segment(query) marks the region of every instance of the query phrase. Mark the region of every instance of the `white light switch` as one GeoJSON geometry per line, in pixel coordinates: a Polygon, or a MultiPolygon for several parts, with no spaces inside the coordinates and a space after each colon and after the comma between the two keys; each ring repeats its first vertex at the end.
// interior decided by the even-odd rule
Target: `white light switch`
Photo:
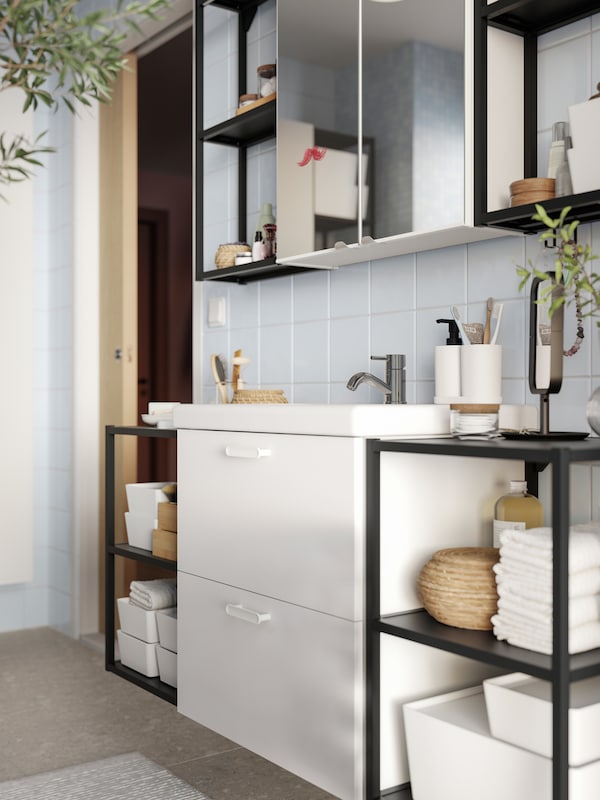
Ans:
{"type": "Polygon", "coordinates": [[[209,327],[220,327],[225,325],[226,321],[226,300],[223,296],[216,298],[209,298],[208,303],[208,319],[207,323],[209,327]]]}

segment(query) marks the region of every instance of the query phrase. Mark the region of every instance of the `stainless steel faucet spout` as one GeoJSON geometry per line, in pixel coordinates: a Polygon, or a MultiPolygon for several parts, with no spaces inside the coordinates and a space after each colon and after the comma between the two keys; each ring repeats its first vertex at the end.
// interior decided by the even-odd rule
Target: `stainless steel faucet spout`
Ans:
{"type": "Polygon", "coordinates": [[[385,394],[385,404],[397,404],[406,403],[405,386],[405,371],[406,367],[405,354],[389,354],[385,356],[371,356],[371,360],[386,360],[386,382],[367,372],[358,372],[351,376],[347,383],[347,389],[355,391],[361,384],[365,383],[385,394]]]}

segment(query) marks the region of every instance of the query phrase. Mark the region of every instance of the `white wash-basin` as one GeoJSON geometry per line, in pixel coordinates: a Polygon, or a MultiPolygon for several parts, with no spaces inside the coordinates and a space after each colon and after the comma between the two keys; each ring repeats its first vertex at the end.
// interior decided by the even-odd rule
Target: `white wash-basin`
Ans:
{"type": "Polygon", "coordinates": [[[182,404],[174,408],[174,426],[178,428],[339,436],[368,437],[406,437],[447,435],[450,431],[449,407],[444,405],[424,404],[417,405],[353,404],[182,404]]]}

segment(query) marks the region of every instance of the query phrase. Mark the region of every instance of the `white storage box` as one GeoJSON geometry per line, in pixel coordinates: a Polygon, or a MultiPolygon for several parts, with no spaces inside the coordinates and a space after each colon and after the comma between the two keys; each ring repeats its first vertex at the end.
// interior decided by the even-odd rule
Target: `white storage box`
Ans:
{"type": "Polygon", "coordinates": [[[148,677],[157,677],[159,674],[157,655],[156,651],[159,645],[152,643],[147,643],[132,636],[119,629],[117,632],[119,651],[122,664],[148,677]]]}
{"type": "MultiPolygon", "coordinates": [[[[553,749],[551,683],[520,673],[513,673],[484,681],[484,692],[490,729],[493,736],[551,758],[553,749]]],[[[570,689],[569,730],[569,764],[576,766],[600,759],[600,676],[573,682],[570,689]]]]}
{"type": "Polygon", "coordinates": [[[160,680],[176,688],[177,686],[177,655],[176,653],[164,648],[159,645],[157,648],[157,652],[159,671],[160,680]]]}
{"type": "Polygon", "coordinates": [[[162,609],[157,611],[158,641],[162,647],[177,654],[177,607],[162,609]]]}
{"type": "Polygon", "coordinates": [[[155,520],[157,517],[157,506],[159,502],[169,502],[169,498],[162,490],[163,486],[169,485],[169,482],[160,482],[156,483],[142,483],[126,484],[126,491],[128,507],[129,512],[136,514],[143,514],[155,520]]]}
{"type": "MultiPolygon", "coordinates": [[[[538,800],[552,797],[552,760],[492,737],[488,726],[484,695],[481,687],[474,687],[404,705],[404,715],[412,793],[414,800],[432,800],[437,797],[446,800],[538,800]]],[[[583,766],[569,768],[569,800],[597,800],[600,777],[600,760],[583,766]]]]}
{"type": "Polygon", "coordinates": [[[130,512],[125,512],[125,518],[128,542],[132,546],[152,551],[152,533],[157,524],[157,520],[150,515],[130,512]]]}
{"type": "Polygon", "coordinates": [[[123,632],[147,643],[155,643],[159,642],[159,634],[157,622],[157,611],[150,610],[146,610],[130,602],[129,597],[117,598],[117,603],[121,629],[123,632]]]}

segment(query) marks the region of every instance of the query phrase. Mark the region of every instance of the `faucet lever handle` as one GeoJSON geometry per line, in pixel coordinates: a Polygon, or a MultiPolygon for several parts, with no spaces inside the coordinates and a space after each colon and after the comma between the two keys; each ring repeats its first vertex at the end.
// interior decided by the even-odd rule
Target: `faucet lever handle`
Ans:
{"type": "Polygon", "coordinates": [[[381,356],[371,355],[370,358],[372,360],[380,360],[387,361],[387,360],[389,356],[385,355],[386,356],[381,356]]]}

